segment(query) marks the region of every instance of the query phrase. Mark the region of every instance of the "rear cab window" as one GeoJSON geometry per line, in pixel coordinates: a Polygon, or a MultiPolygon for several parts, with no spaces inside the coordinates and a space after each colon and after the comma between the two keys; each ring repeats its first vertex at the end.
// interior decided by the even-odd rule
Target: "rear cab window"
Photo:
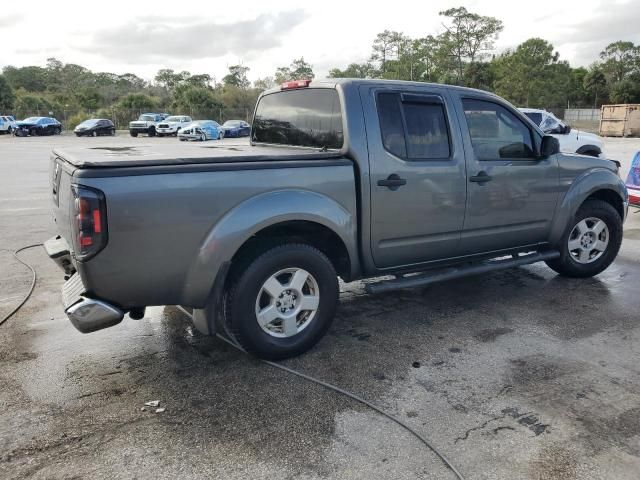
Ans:
{"type": "Polygon", "coordinates": [[[343,124],[340,101],[337,91],[331,88],[304,88],[267,94],[261,98],[256,109],[252,132],[252,142],[259,143],[332,149],[341,149],[344,143],[343,124]]]}

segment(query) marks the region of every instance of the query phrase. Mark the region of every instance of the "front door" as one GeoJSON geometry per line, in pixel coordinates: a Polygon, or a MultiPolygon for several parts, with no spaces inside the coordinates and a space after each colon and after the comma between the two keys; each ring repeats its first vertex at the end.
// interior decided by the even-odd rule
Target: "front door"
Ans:
{"type": "Polygon", "coordinates": [[[364,85],[360,90],[364,106],[369,148],[371,249],[375,266],[381,269],[410,265],[451,257],[457,255],[465,208],[466,186],[464,157],[459,130],[455,121],[455,114],[445,89],[431,86],[374,87],[364,85]]]}
{"type": "Polygon", "coordinates": [[[467,188],[467,208],[460,246],[461,254],[468,255],[539,244],[547,240],[554,215],[558,196],[558,168],[556,155],[542,159],[538,154],[541,136],[513,109],[495,98],[455,92],[457,109],[465,143],[468,179],[467,188]]]}

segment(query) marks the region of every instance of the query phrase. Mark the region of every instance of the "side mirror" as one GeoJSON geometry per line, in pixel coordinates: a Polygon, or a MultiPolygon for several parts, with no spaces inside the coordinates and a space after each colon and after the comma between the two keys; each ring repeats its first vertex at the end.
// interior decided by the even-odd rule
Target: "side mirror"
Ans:
{"type": "Polygon", "coordinates": [[[566,134],[570,133],[572,128],[570,127],[572,126],[566,125],[565,124],[564,133],[566,134]]]}
{"type": "Polygon", "coordinates": [[[541,158],[547,158],[558,153],[559,153],[560,149],[559,140],[551,135],[545,135],[542,139],[540,150],[540,154],[541,158]]]}

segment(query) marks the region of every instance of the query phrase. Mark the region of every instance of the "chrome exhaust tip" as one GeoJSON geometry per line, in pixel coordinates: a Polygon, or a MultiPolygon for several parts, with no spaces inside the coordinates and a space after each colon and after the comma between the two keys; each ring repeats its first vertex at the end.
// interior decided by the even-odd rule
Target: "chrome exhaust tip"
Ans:
{"type": "Polygon", "coordinates": [[[118,308],[100,300],[83,297],[81,297],[81,301],[67,308],[65,312],[73,325],[79,331],[83,333],[89,333],[116,325],[121,322],[124,316],[124,312],[118,308]]]}

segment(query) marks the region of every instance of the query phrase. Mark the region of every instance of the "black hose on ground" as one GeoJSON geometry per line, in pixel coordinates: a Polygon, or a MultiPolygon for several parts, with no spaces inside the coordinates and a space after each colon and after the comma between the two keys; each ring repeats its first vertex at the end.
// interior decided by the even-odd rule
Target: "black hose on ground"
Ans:
{"type": "MultiPolygon", "coordinates": [[[[463,476],[449,460],[446,456],[439,451],[431,442],[411,427],[398,418],[387,412],[381,408],[362,398],[354,394],[334,385],[272,361],[257,359],[261,362],[270,366],[281,370],[309,381],[341,394],[368,407],[396,423],[413,435],[433,452],[455,475],[460,480],[465,480],[463,476]]],[[[223,341],[242,352],[249,355],[237,342],[218,333],[216,336],[223,341]]],[[[180,306],[176,307],[191,318],[192,316],[187,310],[180,306]]]]}
{"type": "Polygon", "coordinates": [[[3,249],[1,251],[6,251],[10,253],[21,263],[31,270],[32,274],[32,280],[28,292],[19,304],[8,314],[0,320],[0,325],[2,325],[18,311],[28,300],[32,294],[36,284],[37,276],[35,270],[31,265],[19,258],[18,253],[25,250],[39,246],[43,245],[39,243],[22,247],[14,251],[3,249]]]}

